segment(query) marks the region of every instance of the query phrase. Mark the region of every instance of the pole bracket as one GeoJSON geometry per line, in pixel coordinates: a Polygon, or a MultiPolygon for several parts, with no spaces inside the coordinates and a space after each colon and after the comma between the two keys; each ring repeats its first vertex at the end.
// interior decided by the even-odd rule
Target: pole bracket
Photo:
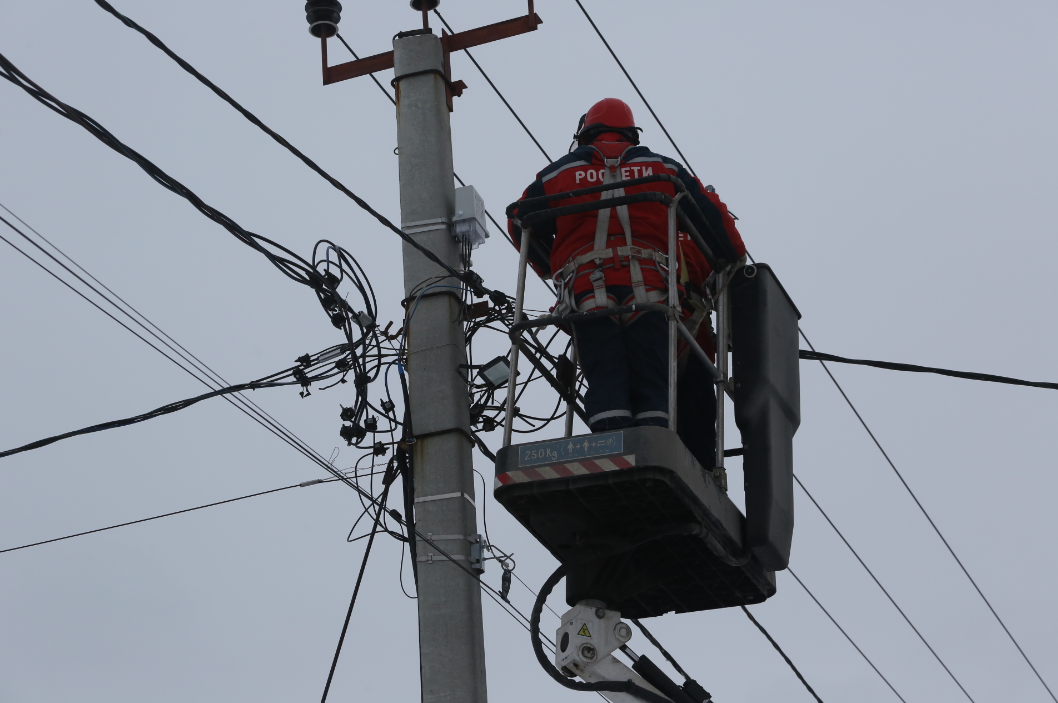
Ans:
{"type": "MultiPolygon", "coordinates": [[[[535,13],[533,0],[529,0],[527,15],[481,27],[452,34],[442,29],[441,43],[444,54],[444,78],[446,86],[448,108],[452,110],[452,98],[460,96],[467,86],[463,81],[451,81],[450,53],[534,31],[542,23],[542,19],[535,13]]],[[[389,69],[394,68],[394,52],[389,51],[333,66],[328,66],[327,53],[327,37],[324,31],[321,38],[323,84],[327,85],[389,69]]],[[[397,85],[399,80],[409,76],[401,76],[393,80],[393,85],[397,85]]],[[[424,33],[428,29],[415,32],[424,33]]]]}

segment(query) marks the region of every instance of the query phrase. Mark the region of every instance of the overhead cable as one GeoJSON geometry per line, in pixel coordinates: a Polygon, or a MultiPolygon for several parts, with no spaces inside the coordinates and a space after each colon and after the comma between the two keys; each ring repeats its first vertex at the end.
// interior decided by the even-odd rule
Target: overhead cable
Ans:
{"type": "MultiPolygon", "coordinates": [[[[897,477],[941,541],[1016,648],[1032,671],[1054,701],[1058,703],[1058,699],[997,612],[962,562],[923,505],[893,462],[846,393],[829,369],[824,361],[820,360],[821,365],[826,373],[897,477]]],[[[799,326],[799,332],[812,351],[818,353],[801,328],[799,326]]]]}
{"type": "MultiPolygon", "coordinates": [[[[326,703],[331,685],[353,612],[376,534],[378,530],[380,521],[383,511],[379,510],[376,514],[364,554],[348,609],[337,645],[321,699],[321,703],[326,703]]],[[[385,504],[390,484],[386,484],[380,503],[385,504]]]]}
{"type": "MultiPolygon", "coordinates": [[[[505,227],[500,224],[487,208],[485,210],[486,215],[496,228],[504,237],[504,238],[514,246],[515,242],[505,227]]],[[[394,105],[396,105],[396,99],[391,93],[378,79],[373,72],[369,76],[387,99],[394,105]]],[[[355,51],[343,37],[339,32],[336,36],[349,52],[357,61],[361,58],[355,51]]],[[[457,173],[453,172],[454,178],[460,185],[465,187],[466,183],[459,177],[457,173]]],[[[554,287],[545,279],[544,284],[554,293],[554,287]]],[[[527,133],[536,141],[531,132],[526,128],[527,133]]],[[[498,89],[496,94],[500,95],[498,89]]],[[[520,123],[520,118],[518,118],[520,123]]],[[[524,128],[524,123],[522,123],[524,128]]]]}
{"type": "Polygon", "coordinates": [[[218,506],[301,487],[307,487],[323,483],[331,483],[339,480],[332,478],[311,480],[300,483],[268,490],[185,509],[96,529],[81,532],[65,536],[0,550],[0,554],[16,551],[102,532],[138,524],[218,506]]]}
{"type": "MultiPolygon", "coordinates": [[[[357,492],[361,497],[377,507],[381,507],[377,498],[373,496],[336,469],[331,462],[327,460],[315,450],[298,437],[265,413],[261,411],[274,425],[278,430],[269,425],[265,424],[265,427],[277,434],[280,438],[289,443],[297,449],[305,456],[319,466],[332,474],[335,478],[322,480],[318,479],[316,481],[341,481],[357,492]]],[[[482,591],[490,598],[506,613],[512,617],[524,628],[529,631],[529,618],[511,604],[503,600],[498,591],[487,584],[465,566],[458,562],[452,562],[469,576],[477,581],[482,591]]],[[[128,330],[168,359],[189,373],[193,373],[182,365],[175,359],[156,347],[122,322],[116,318],[82,293],[44,266],[38,261],[28,254],[12,244],[12,243],[5,239],[3,240],[32,261],[95,307],[128,330]]],[[[446,551],[426,535],[416,531],[418,538],[431,546],[437,552],[444,556],[448,556],[446,551]]],[[[82,271],[90,278],[108,291],[111,291],[90,273],[56,247],[54,248],[82,271]]],[[[85,534],[89,534],[93,532],[111,529],[123,526],[127,523],[99,530],[95,530],[58,539],[67,539],[85,534]]],[[[115,303],[102,295],[99,290],[93,287],[78,276],[78,278],[90,288],[113,305],[115,303]]],[[[46,241],[48,241],[35,230],[19,218],[20,222],[36,234],[46,241]]],[[[58,540],[49,540],[45,542],[28,545],[24,545],[14,549],[21,549],[58,540]]],[[[391,512],[389,516],[395,519],[403,525],[407,526],[407,521],[394,516],[391,512]]],[[[201,506],[184,511],[178,511],[174,514],[196,510],[206,507],[210,507],[212,504],[205,506],[201,506]]],[[[169,514],[164,515],[146,519],[151,520],[170,515],[169,514]]],[[[172,344],[176,344],[180,349],[185,349],[174,340],[172,344]]],[[[251,415],[252,418],[263,424],[262,420],[251,415]]],[[[196,379],[208,384],[205,380],[195,376],[196,379]]],[[[150,321],[137,312],[142,318],[148,322],[150,321]]],[[[129,316],[131,321],[136,322],[135,318],[129,316]]],[[[524,584],[524,581],[515,575],[518,580],[524,584]]],[[[306,482],[298,485],[303,486],[311,482],[306,482]]],[[[134,310],[131,305],[125,303],[129,308],[134,310]]],[[[227,400],[232,399],[228,396],[223,396],[227,400]]],[[[15,218],[19,217],[13,213],[11,213],[15,218]]],[[[17,231],[10,223],[6,223],[17,231]]],[[[244,412],[248,412],[245,408],[241,408],[244,412]]],[[[18,231],[20,235],[25,236],[22,232],[18,231]]],[[[4,207],[9,213],[11,212],[8,208],[4,207]]],[[[116,309],[121,310],[122,309],[114,305],[116,309]]],[[[234,499],[239,501],[244,498],[234,499]]],[[[217,378],[224,380],[218,375],[217,378]]],[[[54,246],[49,241],[49,245],[54,246]]],[[[171,339],[166,334],[165,337],[171,339]]]]}
{"type": "MultiPolygon", "coordinates": [[[[827,372],[853,411],[886,459],[898,476],[916,503],[951,554],[986,604],[992,613],[1026,662],[1054,700],[1058,703],[1058,700],[1053,693],[1036,668],[1029,659],[1024,651],[981,590],[965,568],[961,561],[950,546],[933,521],[891,461],[873,434],[836,380],[828,369],[827,372]]],[[[694,172],[693,168],[671,136],[647,100],[613,50],[609,43],[599,29],[583,5],[580,0],[575,0],[577,4],[624,74],[643,101],[646,106],[684,162],[693,174],[694,172]]],[[[1046,388],[1050,388],[1058,386],[1058,384],[1051,384],[1020,381],[1016,379],[1010,379],[1003,377],[980,374],[971,374],[965,375],[960,372],[955,372],[939,369],[934,369],[926,367],[913,367],[909,365],[888,365],[881,368],[888,368],[901,367],[896,370],[939,373],[956,377],[969,378],[976,380],[983,380],[1046,388]]],[[[528,129],[505,100],[504,101],[526,131],[535,143],[536,140],[528,129]]],[[[472,60],[496,91],[499,96],[503,99],[501,95],[492,82],[485,74],[476,61],[472,60]]],[[[830,357],[830,355],[825,355],[829,360],[846,362],[846,360],[836,357],[830,357]]],[[[872,363],[859,361],[849,360],[846,363],[866,363],[869,365],[876,365],[872,363]]],[[[823,359],[821,356],[811,357],[817,359],[822,363],[823,359]]],[[[818,353],[814,352],[802,352],[802,354],[818,353]]],[[[445,25],[451,30],[451,28],[445,21],[445,25]]],[[[877,362],[880,364],[885,364],[888,362],[877,362]]],[[[805,338],[806,342],[811,346],[806,337],[805,338]]],[[[856,643],[849,641],[855,646],[856,643]]],[[[443,23],[445,20],[441,17],[443,23]]],[[[803,355],[802,358],[808,358],[803,355]]],[[[801,333],[804,336],[803,330],[801,333]]],[[[826,368],[825,364],[822,365],[826,368]]]]}
{"type": "Polygon", "coordinates": [[[394,224],[299,150],[283,137],[267,126],[258,118],[169,48],[153,34],[119,12],[105,0],[94,0],[99,6],[114,16],[130,28],[142,34],[149,41],[240,113],[248,120],[301,160],[307,166],[352,200],[361,208],[415,249],[453,276],[467,284],[479,295],[487,295],[498,303],[507,297],[503,293],[485,287],[479,276],[474,271],[458,271],[443,261],[435,254],[394,224]]]}
{"type": "Polygon", "coordinates": [[[787,567],[786,571],[794,578],[801,587],[824,613],[841,633],[878,675],[883,681],[892,691],[902,703],[906,703],[905,700],[871,660],[824,606],[793,571],[791,568],[787,567]]]}
{"type": "Polygon", "coordinates": [[[803,360],[825,361],[866,366],[897,371],[921,373],[932,373],[957,378],[1006,384],[1058,390],[1058,383],[1026,381],[1009,377],[973,372],[966,372],[907,364],[882,361],[852,359],[810,350],[799,350],[799,358],[803,360]]]}
{"type": "Polygon", "coordinates": [[[340,347],[327,349],[314,356],[311,362],[289,368],[254,381],[215,390],[190,398],[170,403],[145,413],[124,419],[109,421],[35,441],[13,449],[0,452],[0,458],[44,447],[59,441],[77,436],[128,426],[173,413],[214,397],[252,390],[293,385],[301,385],[306,388],[308,383],[326,379],[338,374],[333,368],[334,361],[345,355],[346,350],[340,347]],[[311,377],[308,373],[312,368],[324,365],[333,367],[317,375],[311,377]]]}
{"type": "MultiPolygon", "coordinates": [[[[1,216],[0,220],[45,254],[135,325],[181,359],[183,363],[141,335],[32,256],[13,244],[0,234],[2,240],[54,278],[205,386],[213,390],[232,385],[136,309],[7,207],[0,202],[1,207],[88,277],[94,284],[87,281],[1,216]],[[114,299],[120,301],[124,308],[116,303],[114,299]]],[[[277,420],[242,394],[221,396],[224,400],[231,404],[267,430],[319,465],[328,466],[320,454],[277,420]]]]}
{"type": "MultiPolygon", "coordinates": [[[[405,527],[409,532],[413,532],[417,538],[427,544],[436,552],[462,570],[469,576],[478,582],[480,588],[495,602],[506,612],[513,617],[528,631],[529,629],[529,618],[522,613],[510,603],[504,601],[500,595],[500,592],[490,586],[480,579],[480,577],[464,565],[451,559],[451,555],[442,547],[435,542],[430,536],[419,531],[408,525],[408,521],[395,510],[388,510],[387,515],[405,527]]],[[[317,452],[307,445],[302,442],[304,446],[302,453],[312,461],[330,473],[334,478],[329,480],[341,481],[358,493],[363,498],[380,510],[384,509],[384,506],[379,499],[351,480],[334,467],[332,462],[326,460],[317,452]]],[[[119,321],[81,293],[50,271],[39,262],[34,259],[34,263],[41,267],[50,274],[55,277],[102,311],[110,316],[121,324],[125,325],[119,321]]],[[[328,481],[318,479],[315,481],[302,483],[298,486],[312,485],[318,482],[328,481]]],[[[36,545],[25,545],[18,548],[20,549],[36,545]]],[[[191,509],[189,510],[196,510],[209,505],[191,509]]],[[[62,539],[67,539],[71,537],[81,535],[73,535],[62,539]]],[[[173,363],[178,363],[170,357],[166,357],[175,362],[173,363]]],[[[27,256],[29,255],[19,250],[22,253],[27,256]]],[[[125,526],[123,524],[114,527],[125,526]]],[[[189,512],[187,511],[177,511],[180,512],[189,512]]],[[[126,329],[132,330],[126,326],[126,329]]],[[[164,517],[167,515],[157,517],[164,517]]],[[[158,350],[161,353],[166,354],[158,350]]]]}
{"type": "Polygon", "coordinates": [[[775,640],[743,604],[741,607],[743,611],[750,620],[767,639],[781,656],[805,687],[818,703],[824,703],[809,684],[801,673],[775,640]]]}
{"type": "Polygon", "coordinates": [[[247,231],[225,215],[207,204],[177,180],[171,177],[140,154],[123,143],[91,117],[59,100],[30,79],[4,56],[0,53],[0,76],[19,87],[54,112],[81,126],[109,147],[136,163],[153,179],[165,188],[186,199],[207,217],[226,229],[244,243],[266,256],[280,271],[297,282],[311,285],[313,269],[308,263],[286,248],[267,238],[247,231]]]}
{"type": "Polygon", "coordinates": [[[662,655],[675,669],[685,679],[693,679],[676,661],[673,656],[669,653],[646,627],[636,618],[629,619],[637,626],[651,643],[657,648],[662,655]]]}
{"type": "MultiPolygon", "coordinates": [[[[91,117],[57,99],[31,80],[5,57],[0,54],[0,76],[20,87],[51,110],[80,125],[108,146],[134,162],[163,187],[186,199],[201,213],[224,228],[241,241],[266,256],[272,264],[291,279],[311,288],[333,324],[344,333],[352,353],[338,383],[351,372],[356,383],[356,400],[349,417],[343,417],[343,421],[351,421],[353,425],[343,426],[344,438],[354,437],[358,445],[365,435],[357,435],[356,425],[370,406],[367,396],[367,385],[378,377],[379,366],[375,365],[373,375],[368,370],[369,361],[381,361],[380,337],[377,323],[377,306],[373,290],[361,266],[347,250],[327,240],[321,240],[314,248],[311,263],[275,241],[248,231],[228,216],[203,201],[192,191],[122,142],[91,117]],[[349,281],[361,294],[366,308],[365,312],[357,312],[336,288],[344,281],[349,281]],[[333,267],[339,275],[331,273],[333,267]],[[373,349],[375,359],[370,358],[373,349]],[[322,245],[323,253],[318,256],[322,245]]],[[[507,301],[505,294],[484,289],[480,277],[472,271],[465,271],[456,276],[479,295],[489,294],[494,301],[507,301]]]]}
{"type": "Polygon", "coordinates": [[[581,0],[575,0],[575,1],[617,64],[648,109],[674,148],[680,156],[684,164],[696,178],[695,171],[674,140],[656,113],[626,69],[598,27],[581,2],[581,0]]]}
{"type": "Polygon", "coordinates": [[[976,703],[962,684],[924,636],[914,624],[873,572],[866,564],[835,524],[805,487],[799,478],[794,473],[794,478],[797,484],[820,512],[857,560],[918,637],[963,693],[971,702],[976,703]]]}
{"type": "MultiPolygon", "coordinates": [[[[510,104],[491,79],[474,58],[468,49],[463,49],[463,51],[485,79],[496,94],[504,104],[550,164],[553,160],[529,129],[518,114],[510,104]]],[[[455,31],[435,7],[433,12],[453,35],[455,31]]]]}

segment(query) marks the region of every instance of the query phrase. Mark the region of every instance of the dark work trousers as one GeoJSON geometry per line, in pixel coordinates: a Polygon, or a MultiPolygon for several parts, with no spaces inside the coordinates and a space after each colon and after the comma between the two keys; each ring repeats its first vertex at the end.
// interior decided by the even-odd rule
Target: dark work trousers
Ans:
{"type": "MultiPolygon", "coordinates": [[[[580,363],[588,385],[585,401],[585,409],[591,431],[598,432],[633,426],[652,425],[668,428],[667,321],[661,313],[641,313],[628,323],[622,323],[618,317],[590,319],[576,324],[575,331],[580,363]]],[[[611,286],[606,289],[610,297],[618,306],[630,301],[632,290],[626,286],[611,286]]]]}
{"type": "Polygon", "coordinates": [[[716,423],[717,407],[715,386],[705,366],[689,348],[686,363],[678,378],[677,391],[677,423],[679,436],[703,468],[708,469],[716,467],[716,423]]]}

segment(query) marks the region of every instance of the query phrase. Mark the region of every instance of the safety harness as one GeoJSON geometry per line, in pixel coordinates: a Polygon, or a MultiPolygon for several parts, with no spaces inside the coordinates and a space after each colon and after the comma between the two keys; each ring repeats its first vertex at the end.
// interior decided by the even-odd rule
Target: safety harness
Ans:
{"type": "MultiPolygon", "coordinates": [[[[625,257],[628,261],[635,303],[653,303],[666,299],[668,292],[657,290],[647,290],[643,276],[640,260],[652,261],[660,272],[668,269],[668,257],[657,249],[634,246],[627,204],[598,210],[593,251],[571,258],[554,277],[559,290],[559,305],[557,311],[560,315],[575,309],[581,311],[616,306],[607,295],[604,268],[621,268],[621,258],[625,257]],[[595,270],[588,275],[593,287],[594,296],[585,298],[578,307],[573,298],[573,281],[578,277],[577,272],[580,267],[595,262],[595,270]],[[615,208],[625,236],[626,246],[606,247],[608,236],[611,212],[615,208]]],[[[609,159],[597,148],[593,146],[605,163],[602,184],[609,184],[623,181],[619,168],[627,149],[617,158],[609,159]]],[[[600,201],[626,195],[623,187],[601,192],[600,201]]]]}

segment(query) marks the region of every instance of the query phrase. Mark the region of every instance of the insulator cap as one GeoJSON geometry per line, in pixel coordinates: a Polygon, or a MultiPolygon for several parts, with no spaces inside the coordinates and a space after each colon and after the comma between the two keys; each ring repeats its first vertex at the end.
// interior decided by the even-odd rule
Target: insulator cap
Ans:
{"type": "Polygon", "coordinates": [[[439,0],[411,0],[410,4],[413,9],[420,12],[424,10],[429,11],[435,9],[439,4],[439,0]]]}
{"type": "Polygon", "coordinates": [[[337,33],[337,26],[341,18],[342,4],[337,0],[309,0],[305,6],[306,18],[309,25],[309,33],[318,38],[322,36],[331,37],[337,33]]]}

